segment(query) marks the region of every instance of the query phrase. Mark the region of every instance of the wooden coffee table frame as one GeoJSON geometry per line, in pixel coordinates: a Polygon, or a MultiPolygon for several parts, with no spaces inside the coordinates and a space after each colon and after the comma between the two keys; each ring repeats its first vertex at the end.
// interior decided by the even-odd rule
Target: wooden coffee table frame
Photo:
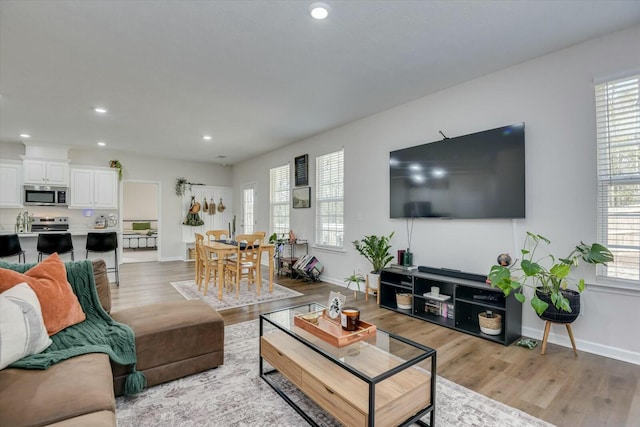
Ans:
{"type": "MultiPolygon", "coordinates": [[[[283,333],[305,346],[299,350],[309,351],[309,357],[316,357],[314,353],[319,355],[326,359],[338,368],[347,372],[367,384],[368,388],[368,408],[365,425],[375,427],[376,406],[375,402],[376,394],[376,387],[379,383],[429,358],[431,363],[428,383],[430,387],[429,396],[429,404],[421,409],[417,413],[407,414],[407,418],[398,424],[405,427],[414,423],[423,426],[435,426],[436,377],[436,354],[435,350],[394,334],[378,329],[378,331],[388,334],[389,338],[404,343],[423,352],[412,359],[404,361],[391,369],[376,376],[371,377],[348,365],[293,331],[293,323],[290,328],[281,325],[276,321],[270,319],[269,315],[281,312],[312,310],[323,305],[311,303],[263,314],[260,318],[259,328],[260,338],[260,348],[259,369],[260,377],[266,382],[294,409],[312,426],[319,425],[287,395],[275,382],[270,379],[269,375],[278,372],[277,368],[264,372],[264,354],[270,352],[286,358],[277,347],[264,340],[270,338],[270,334],[264,335],[264,321],[278,329],[275,333],[283,333]],[[430,416],[429,425],[421,420],[428,412],[430,416]]],[[[300,390],[312,400],[316,400],[305,391],[300,390]]],[[[331,390],[323,385],[328,392],[334,394],[331,390]]],[[[280,372],[289,380],[287,373],[280,372]]],[[[294,383],[299,390],[299,385],[294,383]]]]}

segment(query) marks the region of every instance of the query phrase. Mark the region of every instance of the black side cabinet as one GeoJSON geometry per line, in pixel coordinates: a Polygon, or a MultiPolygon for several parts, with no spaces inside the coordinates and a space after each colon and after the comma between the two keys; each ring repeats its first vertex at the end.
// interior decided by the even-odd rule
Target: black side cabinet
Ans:
{"type": "Polygon", "coordinates": [[[463,332],[505,345],[509,345],[521,337],[522,319],[522,304],[515,299],[513,294],[506,298],[501,290],[493,288],[485,282],[487,277],[451,270],[422,267],[420,271],[409,271],[393,268],[384,269],[381,274],[380,295],[380,306],[401,313],[463,332]],[[487,311],[491,311],[503,317],[501,331],[497,336],[481,332],[478,315],[487,311]],[[397,294],[405,294],[401,301],[406,304],[407,294],[411,295],[411,306],[401,304],[402,308],[398,307],[397,294]],[[439,294],[435,297],[431,292],[432,287],[439,288],[439,294]]]}

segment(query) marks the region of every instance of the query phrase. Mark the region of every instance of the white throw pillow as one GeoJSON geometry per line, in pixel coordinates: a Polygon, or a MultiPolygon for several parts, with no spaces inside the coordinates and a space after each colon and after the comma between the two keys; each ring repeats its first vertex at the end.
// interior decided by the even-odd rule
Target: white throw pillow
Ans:
{"type": "Polygon", "coordinates": [[[43,319],[40,303],[34,291],[25,283],[20,283],[0,294],[0,369],[3,369],[14,362],[26,356],[44,351],[52,342],[48,335],[43,319]]]}

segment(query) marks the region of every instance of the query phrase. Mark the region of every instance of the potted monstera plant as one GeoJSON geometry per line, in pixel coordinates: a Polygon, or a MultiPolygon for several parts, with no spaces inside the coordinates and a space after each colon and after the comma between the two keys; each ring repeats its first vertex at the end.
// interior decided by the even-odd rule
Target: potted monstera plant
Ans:
{"type": "Polygon", "coordinates": [[[369,261],[372,265],[372,270],[368,275],[369,283],[369,287],[373,289],[378,289],[379,285],[381,270],[387,266],[393,259],[393,257],[389,251],[391,250],[390,239],[394,236],[394,231],[388,236],[369,235],[360,240],[353,241],[355,249],[369,261]]]}
{"type": "Polygon", "coordinates": [[[586,288],[584,279],[575,279],[568,277],[573,269],[578,266],[580,260],[590,264],[604,264],[613,261],[614,257],[610,250],[601,244],[595,243],[590,245],[580,242],[565,259],[549,254],[539,257],[536,253],[541,243],[548,245],[552,242],[544,236],[528,232],[521,252],[522,258],[518,265],[493,265],[489,273],[488,279],[493,287],[500,288],[506,296],[512,293],[519,302],[525,302],[526,298],[523,292],[524,287],[529,287],[534,289],[530,304],[540,318],[559,323],[572,323],[580,313],[580,293],[586,288]]]}

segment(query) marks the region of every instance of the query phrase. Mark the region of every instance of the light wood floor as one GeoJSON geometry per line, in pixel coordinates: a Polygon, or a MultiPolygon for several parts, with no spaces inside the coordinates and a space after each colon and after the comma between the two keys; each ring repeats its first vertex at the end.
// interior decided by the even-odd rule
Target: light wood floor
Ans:
{"type": "MultiPolygon", "coordinates": [[[[356,302],[361,311],[361,316],[381,328],[407,337],[437,350],[438,374],[452,381],[559,426],[589,426],[640,427],[640,366],[634,365],[579,351],[579,355],[576,359],[570,349],[550,344],[544,357],[539,354],[539,345],[534,351],[512,345],[507,347],[474,337],[377,307],[373,297],[366,304],[362,293],[355,302],[352,293],[348,292],[348,303],[356,302]]],[[[193,278],[193,263],[175,261],[162,263],[154,262],[122,265],[120,271],[120,288],[112,284],[113,311],[124,308],[184,298],[168,283],[193,278]]],[[[259,318],[260,313],[309,302],[326,302],[330,290],[340,290],[345,293],[344,288],[325,283],[312,283],[280,277],[276,282],[305,294],[296,298],[222,311],[226,325],[259,318]]]]}

